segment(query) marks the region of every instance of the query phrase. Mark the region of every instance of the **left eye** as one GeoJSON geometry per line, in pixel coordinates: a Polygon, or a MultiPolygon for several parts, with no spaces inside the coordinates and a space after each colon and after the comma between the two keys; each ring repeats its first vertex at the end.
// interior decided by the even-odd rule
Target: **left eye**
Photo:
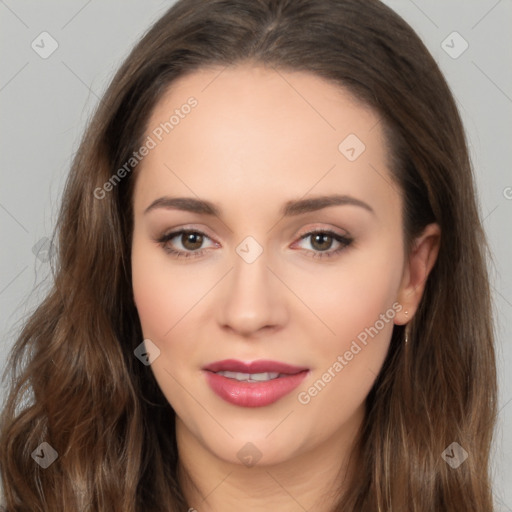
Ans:
{"type": "MultiPolygon", "coordinates": [[[[164,235],[156,240],[164,249],[168,253],[178,258],[198,257],[207,252],[207,248],[201,248],[205,239],[212,240],[207,235],[199,231],[193,230],[179,230],[164,235]],[[182,248],[175,249],[171,241],[177,237],[181,244],[182,248]]],[[[313,250],[307,250],[307,252],[313,252],[312,257],[330,257],[339,253],[353,242],[352,238],[327,230],[315,230],[307,233],[301,236],[300,241],[311,238],[311,245],[314,246],[313,250]],[[333,240],[341,245],[337,249],[329,250],[332,246],[333,240]]]]}
{"type": "Polygon", "coordinates": [[[353,239],[347,236],[339,234],[329,230],[314,230],[316,231],[309,232],[301,236],[300,240],[311,238],[310,244],[317,247],[313,252],[312,257],[320,258],[331,257],[338,254],[352,243],[353,239]],[[336,249],[330,250],[334,239],[340,246],[336,249]]]}

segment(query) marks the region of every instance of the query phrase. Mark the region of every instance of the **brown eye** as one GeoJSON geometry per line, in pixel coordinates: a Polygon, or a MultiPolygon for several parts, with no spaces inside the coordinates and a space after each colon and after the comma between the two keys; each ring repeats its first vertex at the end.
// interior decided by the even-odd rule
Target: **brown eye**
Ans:
{"type": "Polygon", "coordinates": [[[193,230],[181,230],[169,233],[162,236],[156,240],[166,252],[178,258],[185,258],[201,256],[208,250],[208,247],[202,247],[206,240],[211,240],[210,237],[199,231],[193,230]]]}
{"type": "Polygon", "coordinates": [[[333,238],[332,236],[326,233],[314,233],[311,237],[311,244],[316,250],[323,251],[328,250],[332,246],[333,238]]]}
{"type": "Polygon", "coordinates": [[[203,235],[199,233],[195,232],[184,232],[181,236],[181,243],[185,249],[193,251],[199,249],[203,243],[203,235]]]}
{"type": "Polygon", "coordinates": [[[337,255],[346,248],[354,241],[349,236],[345,236],[329,230],[317,230],[305,234],[300,237],[301,241],[308,240],[311,248],[306,251],[311,254],[312,257],[317,258],[329,258],[337,255]],[[337,244],[337,248],[332,249],[333,243],[337,244]]]}

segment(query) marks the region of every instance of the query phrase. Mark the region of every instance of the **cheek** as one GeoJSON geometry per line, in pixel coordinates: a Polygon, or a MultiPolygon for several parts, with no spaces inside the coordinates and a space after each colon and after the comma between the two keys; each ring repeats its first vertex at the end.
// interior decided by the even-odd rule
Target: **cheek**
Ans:
{"type": "MultiPolygon", "coordinates": [[[[305,407],[304,414],[318,418],[318,425],[322,425],[323,429],[336,430],[340,423],[348,422],[354,413],[362,407],[372,387],[386,357],[394,324],[393,320],[396,313],[390,291],[390,287],[383,286],[378,289],[374,282],[374,286],[367,285],[356,293],[338,294],[333,301],[335,308],[331,305],[331,327],[335,334],[327,335],[321,342],[315,344],[316,364],[311,379],[298,389],[297,401],[305,407]]],[[[365,285],[354,277],[354,282],[365,285]]],[[[357,288],[347,288],[352,291],[357,288]]]]}
{"type": "Polygon", "coordinates": [[[162,338],[165,333],[172,325],[172,318],[168,316],[170,311],[175,311],[175,298],[174,288],[170,283],[166,283],[167,279],[162,273],[159,265],[152,261],[150,251],[140,247],[135,243],[132,253],[132,283],[134,299],[145,338],[162,338]]]}
{"type": "MultiPolygon", "coordinates": [[[[320,413],[333,407],[343,407],[343,416],[348,415],[363,403],[381,368],[388,351],[396,314],[401,310],[401,305],[395,302],[402,272],[402,262],[392,242],[388,241],[379,244],[346,260],[337,273],[327,272],[316,276],[314,292],[309,295],[311,309],[328,325],[332,332],[326,330],[321,342],[315,344],[316,362],[314,376],[302,387],[299,402],[305,405],[310,412],[320,413]]],[[[323,420],[334,427],[337,420],[334,416],[323,420]]]]}
{"type": "Polygon", "coordinates": [[[207,286],[198,286],[199,279],[195,282],[191,282],[190,277],[179,266],[170,262],[169,257],[163,249],[158,249],[148,244],[139,243],[135,235],[131,257],[132,267],[132,285],[134,298],[144,335],[148,337],[163,341],[171,337],[170,330],[179,325],[180,321],[207,290],[207,286]]]}
{"type": "Polygon", "coordinates": [[[182,378],[180,373],[181,367],[177,362],[189,359],[194,345],[187,340],[187,322],[191,316],[185,316],[197,299],[192,292],[190,282],[181,274],[166,261],[167,256],[162,249],[162,254],[149,244],[139,243],[135,234],[131,257],[132,271],[132,284],[134,299],[142,329],[144,339],[150,339],[160,349],[160,357],[155,359],[150,368],[160,388],[172,406],[180,408],[180,404],[184,399],[182,391],[177,382],[181,382],[182,378]]]}
{"type": "Polygon", "coordinates": [[[377,324],[378,331],[382,330],[384,339],[390,336],[396,311],[391,307],[396,300],[402,273],[402,263],[395,249],[391,250],[390,244],[376,244],[367,250],[352,254],[343,261],[335,271],[331,268],[321,269],[307,279],[296,280],[300,285],[297,295],[307,297],[307,304],[310,309],[329,329],[316,325],[324,331],[326,343],[319,344],[319,350],[332,355],[333,350],[348,350],[352,340],[362,333],[362,339],[367,329],[377,324]],[[383,325],[381,318],[382,314],[386,315],[383,325]]]}

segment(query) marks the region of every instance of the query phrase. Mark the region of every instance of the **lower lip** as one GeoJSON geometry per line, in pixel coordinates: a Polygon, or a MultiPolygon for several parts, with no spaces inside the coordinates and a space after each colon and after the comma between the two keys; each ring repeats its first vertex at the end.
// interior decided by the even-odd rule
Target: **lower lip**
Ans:
{"type": "Polygon", "coordinates": [[[289,393],[298,386],[306,377],[310,371],[306,370],[299,373],[262,382],[246,382],[228,378],[210,371],[205,371],[205,375],[208,383],[211,388],[219,397],[232,404],[243,407],[260,407],[272,404],[289,393]]]}

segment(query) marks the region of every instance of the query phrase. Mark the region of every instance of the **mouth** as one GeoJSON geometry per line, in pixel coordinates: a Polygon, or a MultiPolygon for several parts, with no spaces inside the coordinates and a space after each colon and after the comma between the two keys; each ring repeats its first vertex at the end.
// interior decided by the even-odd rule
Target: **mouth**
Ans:
{"type": "Polygon", "coordinates": [[[222,399],[234,405],[245,407],[258,407],[270,405],[288,394],[302,382],[309,372],[309,368],[296,366],[275,361],[261,360],[246,362],[231,359],[214,362],[202,368],[210,388],[222,399]]]}

